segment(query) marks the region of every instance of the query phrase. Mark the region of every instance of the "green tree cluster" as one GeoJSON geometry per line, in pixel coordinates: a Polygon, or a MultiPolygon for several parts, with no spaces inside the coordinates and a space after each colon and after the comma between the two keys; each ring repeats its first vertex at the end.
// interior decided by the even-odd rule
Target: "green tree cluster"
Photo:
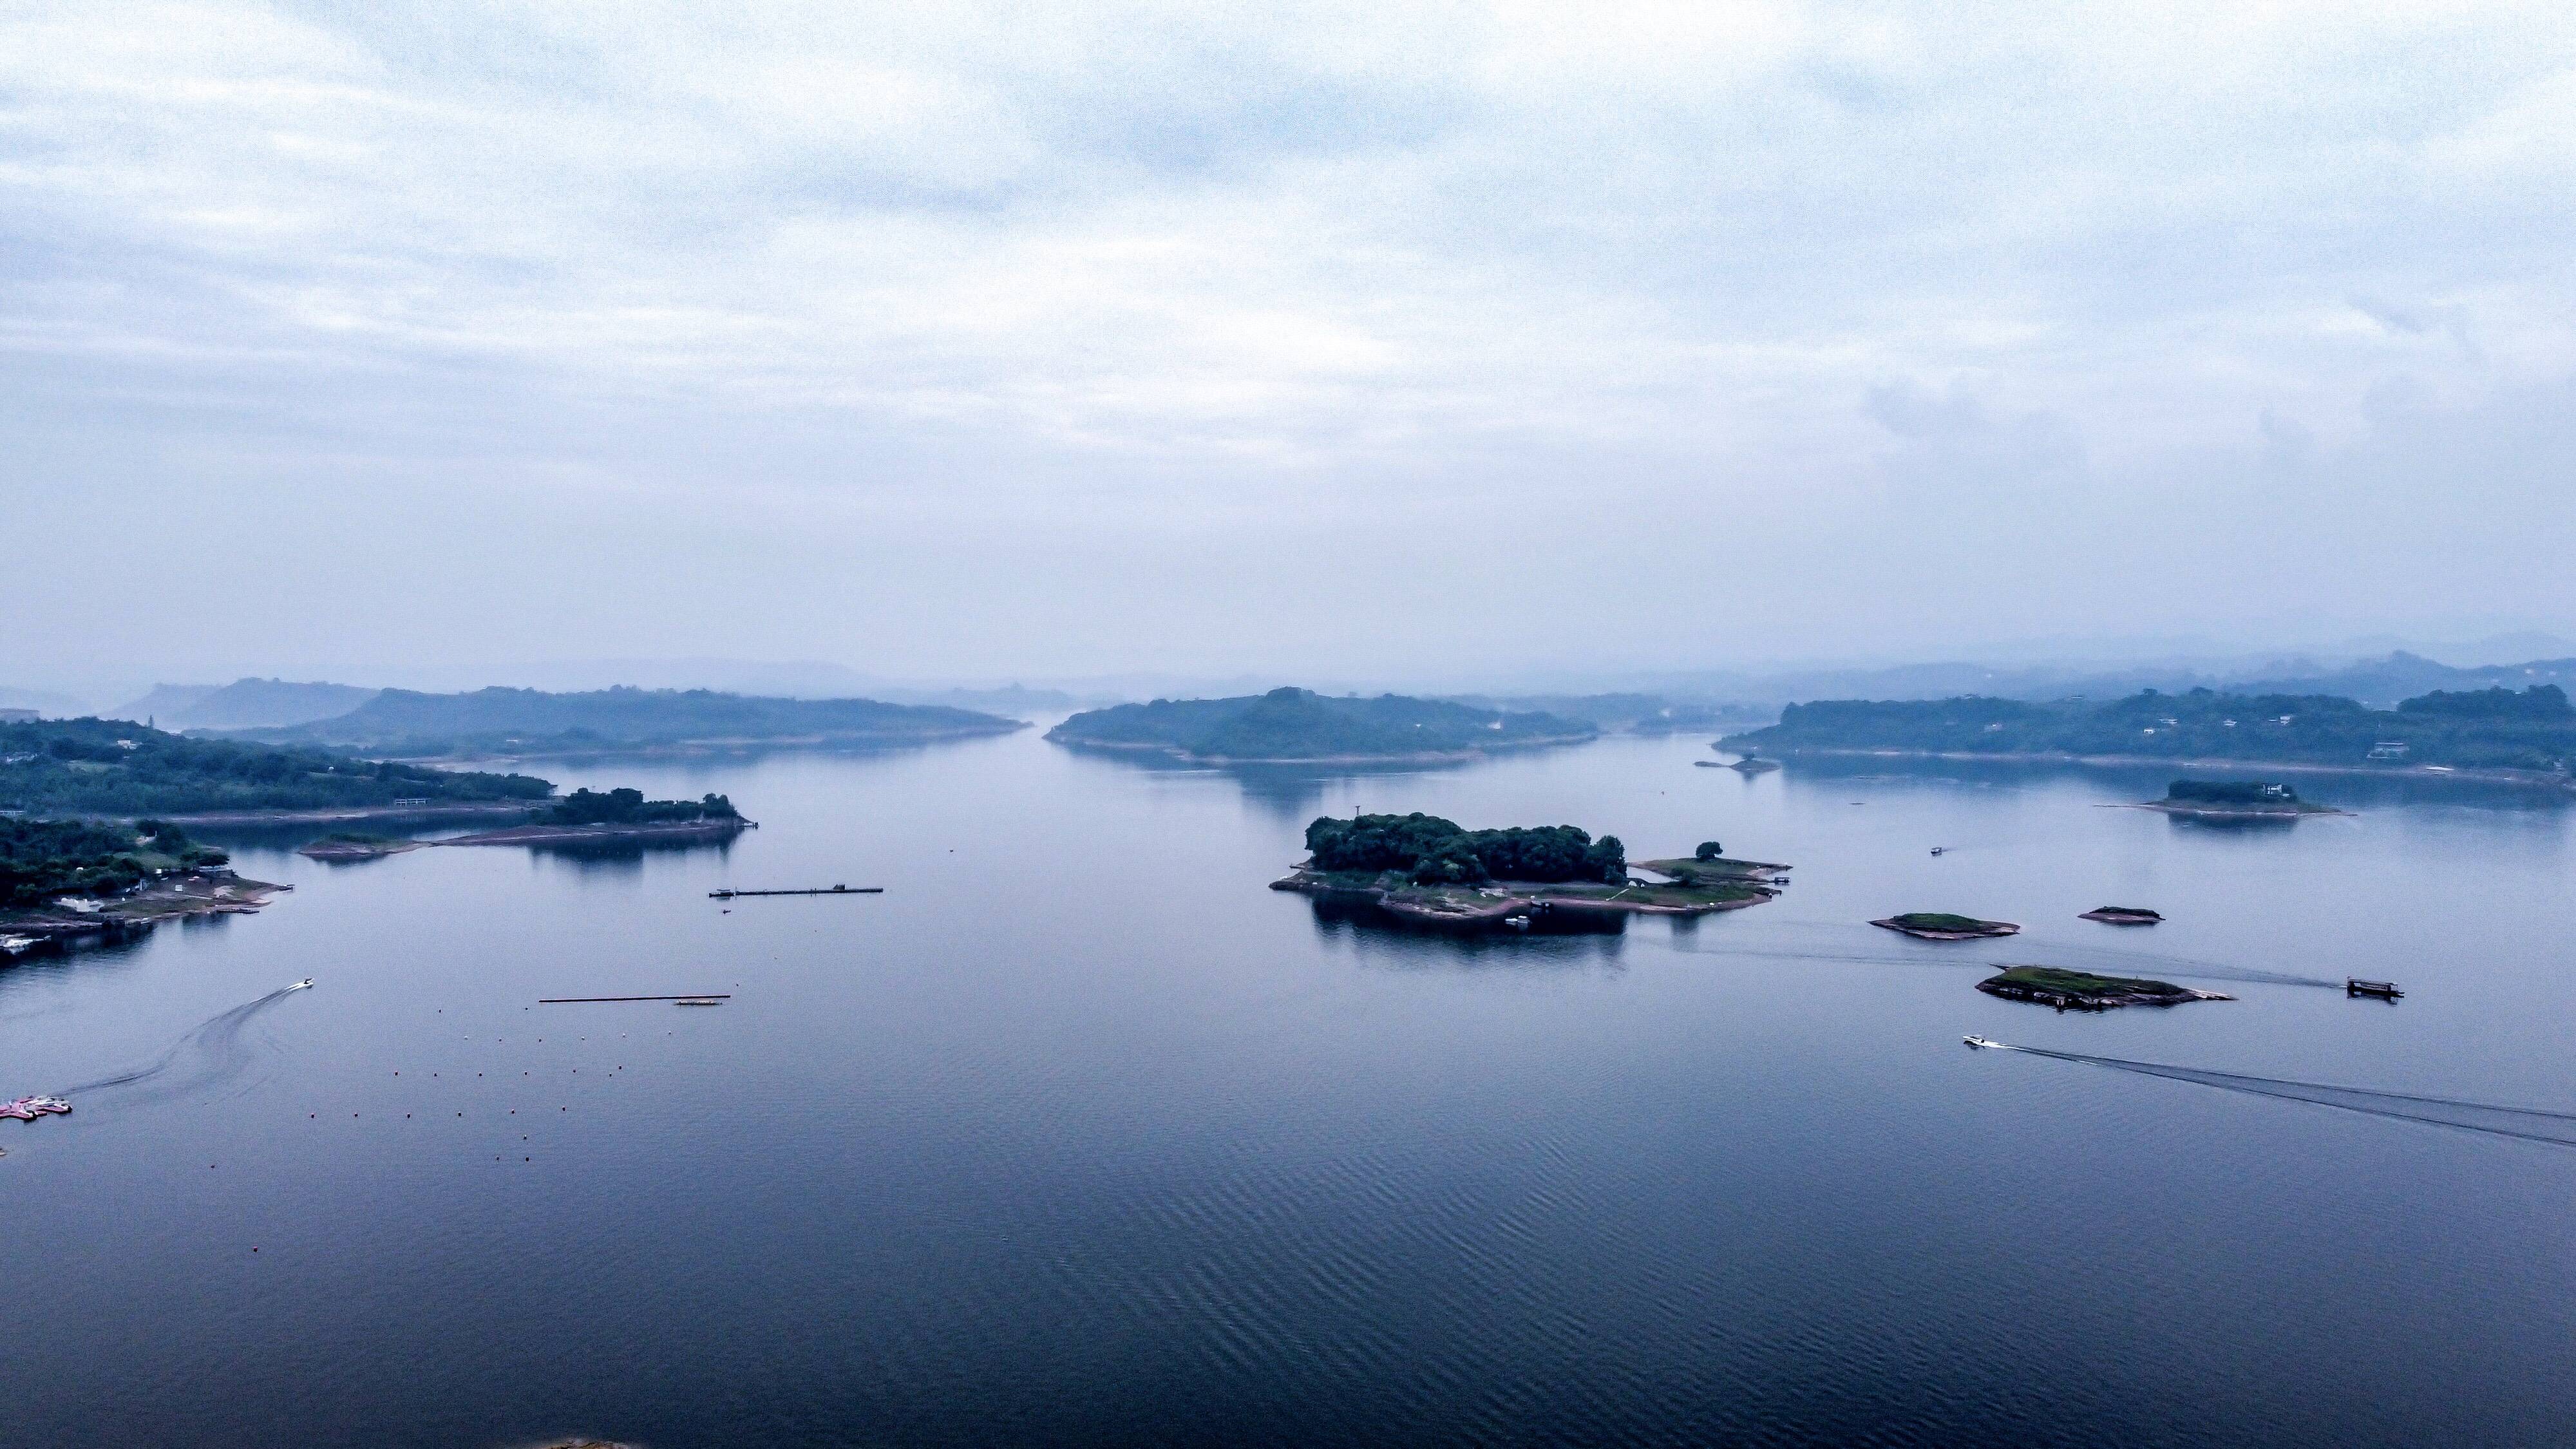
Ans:
{"type": "Polygon", "coordinates": [[[621,787],[601,793],[582,787],[556,803],[547,818],[556,824],[634,824],[739,819],[739,813],[726,796],[710,792],[697,801],[650,801],[637,789],[621,787]]]}
{"type": "Polygon", "coordinates": [[[0,906],[32,906],[63,895],[110,896],[129,891],[160,870],[222,864],[229,857],[221,850],[192,843],[178,828],[150,819],[131,826],[112,826],[77,820],[0,819],[0,906]]]}
{"type": "Polygon", "coordinates": [[[1319,817],[1306,829],[1306,844],[1320,870],[1365,872],[1402,871],[1419,883],[1472,884],[1494,879],[1546,883],[1625,880],[1625,848],[1615,835],[1595,840],[1580,828],[1566,826],[1469,831],[1448,820],[1416,812],[1406,815],[1363,815],[1347,820],[1336,817],[1319,817]]]}

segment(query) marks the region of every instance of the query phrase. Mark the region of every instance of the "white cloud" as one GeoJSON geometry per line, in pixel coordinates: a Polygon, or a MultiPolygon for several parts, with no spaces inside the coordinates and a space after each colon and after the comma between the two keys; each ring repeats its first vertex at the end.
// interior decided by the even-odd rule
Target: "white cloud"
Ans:
{"type": "Polygon", "coordinates": [[[2391,376],[2435,411],[2540,397],[2576,371],[2565,199],[2576,186],[2576,11],[2543,6],[1778,4],[1277,6],[26,5],[0,19],[0,361],[53,427],[164,430],[255,475],[304,433],[401,411],[380,448],[432,472],[455,437],[517,455],[529,488],[619,467],[682,471],[705,494],[753,486],[743,471],[633,441],[681,417],[711,450],[829,451],[861,436],[881,467],[777,465],[760,485],[905,499],[912,516],[1013,506],[1135,519],[1224,518],[1260,476],[1349,482],[1318,514],[1362,518],[1456,501],[1591,499],[1604,475],[1800,496],[1816,539],[1860,527],[1894,445],[1923,479],[2015,477],[2073,498],[2231,457],[2254,480],[2323,469],[2388,413],[2391,376]]]}

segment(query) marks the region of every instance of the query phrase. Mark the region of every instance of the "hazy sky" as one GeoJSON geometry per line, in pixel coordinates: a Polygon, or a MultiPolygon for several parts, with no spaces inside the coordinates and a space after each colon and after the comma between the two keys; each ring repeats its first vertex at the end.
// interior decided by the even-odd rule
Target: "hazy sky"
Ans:
{"type": "Polygon", "coordinates": [[[1802,654],[1907,655],[2037,635],[2201,633],[2254,646],[2357,632],[2576,627],[2576,6],[2548,4],[1216,6],[502,5],[9,5],[0,37],[0,675],[32,685],[106,667],[170,678],[559,656],[815,657],[897,676],[1060,675],[1126,669],[1359,673],[1584,661],[1702,667],[1802,654]]]}

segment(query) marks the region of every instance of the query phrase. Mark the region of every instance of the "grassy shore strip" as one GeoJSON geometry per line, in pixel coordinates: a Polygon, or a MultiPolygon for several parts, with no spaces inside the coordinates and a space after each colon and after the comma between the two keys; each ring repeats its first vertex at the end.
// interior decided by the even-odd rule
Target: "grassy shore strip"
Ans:
{"type": "Polygon", "coordinates": [[[755,824],[738,816],[687,821],[601,822],[575,824],[535,823],[430,842],[442,846],[487,846],[729,839],[755,824]]]}
{"type": "Polygon", "coordinates": [[[2132,1005],[2171,1006],[2193,1001],[2236,999],[2225,994],[2192,989],[2153,979],[2108,977],[2056,967],[2028,965],[2011,967],[1979,983],[1976,989],[2001,998],[2051,1006],[2061,1010],[2103,1010],[2132,1005]]]}
{"type": "Polygon", "coordinates": [[[1785,864],[1735,859],[1722,856],[1708,859],[1678,858],[1635,862],[1636,867],[1652,871],[1685,884],[1712,883],[1722,881],[1749,882],[1770,882],[1784,880],[1792,868],[1785,864]]]}
{"type": "Polygon", "coordinates": [[[171,814],[158,817],[182,826],[220,827],[342,823],[364,821],[417,821],[425,823],[528,818],[554,803],[548,798],[533,801],[343,806],[308,809],[253,809],[171,814]]]}
{"type": "Polygon", "coordinates": [[[2576,791],[2576,775],[2499,768],[2334,764],[2213,757],[2181,757],[2116,754],[2077,754],[2061,752],[1994,752],[1918,750],[1886,748],[1779,746],[1776,752],[1785,757],[1830,757],[1934,760],[1938,761],[2067,765],[2113,768],[2142,767],[2240,772],[2278,772],[2420,781],[2457,781],[2576,791]]]}
{"type": "Polygon", "coordinates": [[[335,832],[298,847],[297,854],[319,861],[340,862],[374,859],[424,848],[432,842],[354,832],[335,832]]]}

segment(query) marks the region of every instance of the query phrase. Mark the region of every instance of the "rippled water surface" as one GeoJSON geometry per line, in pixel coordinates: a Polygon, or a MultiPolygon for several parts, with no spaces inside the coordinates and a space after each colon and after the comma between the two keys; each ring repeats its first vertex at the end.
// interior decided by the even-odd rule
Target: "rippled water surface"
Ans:
{"type": "Polygon", "coordinates": [[[730,847],[600,858],[457,848],[331,868],[285,853],[293,837],[235,840],[242,873],[298,887],[264,912],[0,972],[0,1094],[84,1085],[74,1117],[0,1125],[0,1444],[501,1446],[582,1431],[649,1445],[1383,1443],[2282,1444],[2566,1443],[2576,1418],[2576,1148],[1959,1042],[1964,1032],[2071,1053],[2487,1103],[2576,1111],[2576,864],[2566,803],[2512,795],[2303,785],[2360,813],[2269,830],[2204,829],[2109,805],[2159,793],[2156,776],[1698,770],[1702,740],[1625,740],[1443,772],[1321,777],[1145,769],[1066,753],[1029,734],[914,753],[542,768],[561,783],[726,791],[763,825],[730,847]],[[1428,809],[1473,825],[1569,821],[1620,835],[1638,859],[1705,840],[1798,867],[1786,896],[1758,909],[1597,935],[1462,940],[1387,931],[1267,890],[1318,812],[1428,809]],[[2237,994],[2238,1001],[2087,1016],[2001,1002],[1971,988],[1998,960],[2132,971],[2237,994]],[[1915,944],[1862,923],[1901,910],[1953,910],[2025,923],[2009,942],[1915,944]],[[536,1006],[537,997],[731,991],[725,1007],[536,1006]],[[710,901],[714,887],[882,884],[864,898],[710,901]],[[2126,931],[2074,918],[2103,903],[2157,906],[2166,925],[2126,931]],[[2411,993],[2393,1008],[2308,983],[2391,976],[2411,993]]]}

